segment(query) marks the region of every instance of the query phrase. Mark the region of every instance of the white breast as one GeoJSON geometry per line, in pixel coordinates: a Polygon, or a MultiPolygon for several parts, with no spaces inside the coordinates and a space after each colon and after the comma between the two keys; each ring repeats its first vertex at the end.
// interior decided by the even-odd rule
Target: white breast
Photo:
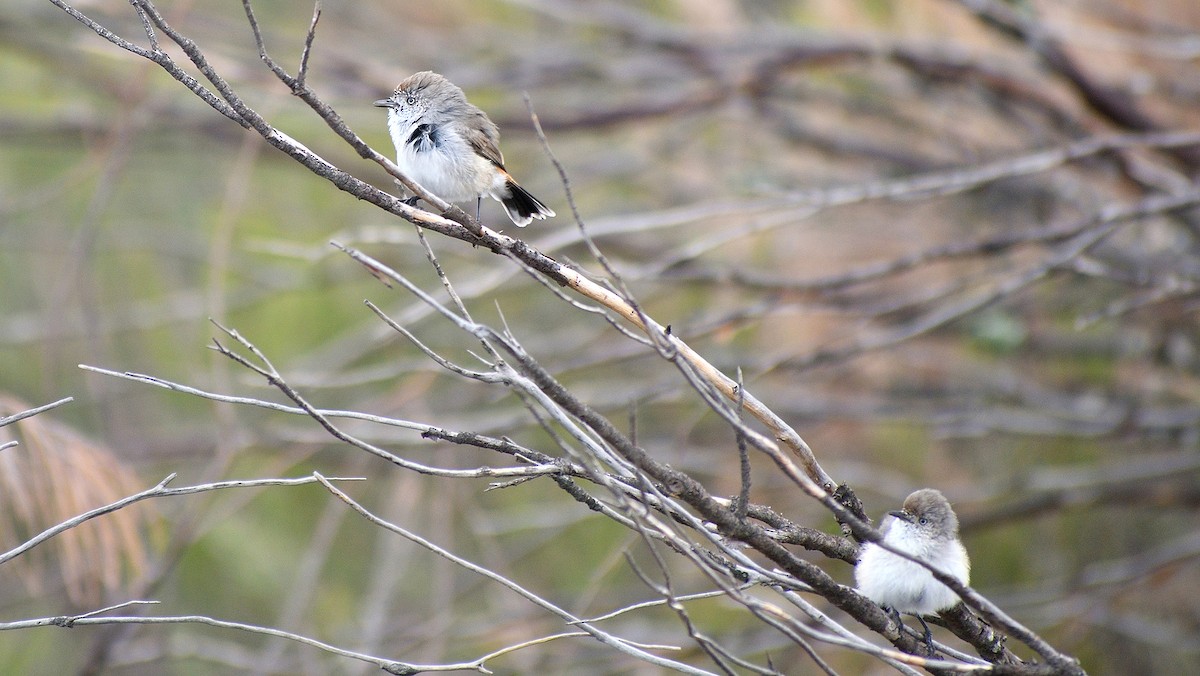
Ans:
{"type": "Polygon", "coordinates": [[[389,130],[397,150],[397,165],[409,177],[441,198],[451,202],[463,202],[473,200],[492,191],[498,172],[495,167],[474,152],[467,142],[458,134],[443,128],[437,146],[417,153],[407,141],[418,125],[414,122],[406,122],[398,119],[389,112],[389,130]]]}

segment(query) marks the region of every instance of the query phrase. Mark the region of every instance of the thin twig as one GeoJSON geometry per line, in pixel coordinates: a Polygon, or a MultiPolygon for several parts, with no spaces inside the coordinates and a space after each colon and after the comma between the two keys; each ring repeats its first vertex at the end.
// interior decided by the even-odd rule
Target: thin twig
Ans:
{"type": "Polygon", "coordinates": [[[5,417],[0,417],[0,428],[65,404],[74,401],[74,397],[66,397],[59,400],[31,409],[27,410],[5,417]]]}
{"type": "Polygon", "coordinates": [[[218,619],[200,615],[172,616],[112,616],[96,617],[95,612],[81,615],[47,617],[0,623],[0,631],[26,629],[36,627],[55,626],[63,628],[125,624],[142,625],[199,624],[286,639],[339,656],[373,664],[389,674],[410,675],[426,672],[458,671],[469,670],[484,673],[491,673],[476,662],[445,664],[425,664],[407,663],[344,649],[303,635],[274,628],[218,619]]]}
{"type": "Polygon", "coordinates": [[[709,674],[709,672],[672,660],[653,655],[625,640],[612,635],[595,627],[529,590],[489,569],[475,564],[393,523],[376,516],[348,495],[331,484],[325,484],[329,491],[374,525],[380,526],[465,569],[502,585],[534,604],[576,626],[603,643],[623,653],[655,665],[691,674],[709,674]]]}
{"type": "MultiPolygon", "coordinates": [[[[97,517],[117,511],[127,506],[146,499],[162,497],[175,497],[231,488],[263,487],[268,486],[297,486],[311,484],[318,480],[312,477],[306,477],[294,479],[270,479],[226,481],[176,488],[166,488],[177,475],[172,473],[153,487],[109,504],[80,514],[49,528],[18,546],[0,555],[0,566],[59,534],[97,517]]],[[[358,478],[331,478],[330,481],[359,481],[364,479],[358,478]]]]}
{"type": "Polygon", "coordinates": [[[320,0],[316,0],[310,25],[306,35],[303,49],[301,55],[299,68],[296,80],[299,87],[304,88],[307,74],[310,54],[315,37],[316,28],[321,15],[321,5],[320,0]]]}

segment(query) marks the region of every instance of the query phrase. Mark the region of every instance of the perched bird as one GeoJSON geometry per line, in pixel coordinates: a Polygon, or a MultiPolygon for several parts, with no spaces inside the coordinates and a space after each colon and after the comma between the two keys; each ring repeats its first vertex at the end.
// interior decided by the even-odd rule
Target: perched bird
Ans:
{"type": "MultiPolygon", "coordinates": [[[[374,102],[374,106],[387,108],[389,132],[397,152],[397,165],[410,178],[444,200],[458,202],[475,199],[477,220],[483,196],[488,195],[502,203],[510,219],[519,227],[524,227],[533,220],[556,216],[554,212],[517,183],[507,171],[498,145],[499,129],[482,110],[468,102],[462,90],[441,75],[430,71],[423,71],[410,76],[399,84],[391,96],[374,102]]],[[[409,203],[414,204],[417,197],[410,197],[409,203]]]]}
{"type": "MultiPolygon", "coordinates": [[[[940,492],[934,489],[924,489],[913,492],[905,499],[902,510],[890,512],[881,529],[885,543],[929,563],[966,585],[969,579],[970,564],[967,553],[958,536],[958,520],[950,504],[940,492]]],[[[889,552],[873,543],[863,545],[855,572],[856,586],[865,596],[896,613],[909,613],[917,616],[934,614],[952,607],[960,601],[958,595],[948,587],[936,580],[926,568],[889,552]]],[[[928,626],[922,620],[928,644],[930,639],[928,626]]]]}

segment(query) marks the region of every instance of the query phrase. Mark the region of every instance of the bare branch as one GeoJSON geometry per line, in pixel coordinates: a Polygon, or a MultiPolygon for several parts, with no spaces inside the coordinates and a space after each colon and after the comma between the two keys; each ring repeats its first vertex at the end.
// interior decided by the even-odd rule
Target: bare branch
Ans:
{"type": "Polygon", "coordinates": [[[301,88],[305,88],[305,81],[307,76],[309,60],[317,26],[321,13],[321,5],[320,0],[315,0],[314,5],[313,16],[308,30],[306,36],[303,50],[301,54],[300,63],[297,78],[297,83],[301,88]]]}
{"type": "MultiPolygon", "coordinates": [[[[314,483],[317,479],[310,477],[294,479],[267,479],[226,481],[176,488],[167,488],[167,484],[174,480],[176,474],[171,474],[153,487],[104,506],[89,511],[67,520],[46,530],[22,544],[0,555],[0,565],[10,561],[49,539],[94,518],[108,514],[140,501],[150,498],[183,496],[203,492],[233,488],[276,486],[296,486],[314,483]]],[[[358,481],[362,478],[331,478],[330,481],[358,481]]]]}
{"type": "Polygon", "coordinates": [[[467,570],[487,578],[513,591],[527,600],[561,618],[566,622],[579,627],[585,632],[605,644],[623,653],[654,665],[691,674],[706,674],[711,673],[681,663],[651,654],[629,642],[603,631],[512,581],[488,569],[472,563],[399,526],[378,517],[331,484],[325,484],[328,490],[373,524],[380,526],[467,570]]]}
{"type": "MultiPolygon", "coordinates": [[[[480,673],[491,673],[478,662],[447,664],[412,664],[343,649],[302,635],[273,628],[197,615],[177,616],[95,616],[98,610],[83,615],[46,617],[12,622],[0,622],[0,631],[26,629],[37,627],[54,626],[70,629],[75,627],[125,624],[146,625],[199,624],[286,639],[339,656],[373,664],[389,674],[409,675],[427,672],[476,671],[480,673]]],[[[140,601],[119,604],[116,608],[133,603],[150,603],[140,601]]]]}
{"type": "Polygon", "coordinates": [[[0,417],[0,427],[4,427],[11,424],[65,404],[74,401],[74,397],[66,397],[42,406],[24,411],[5,417],[0,417]]]}

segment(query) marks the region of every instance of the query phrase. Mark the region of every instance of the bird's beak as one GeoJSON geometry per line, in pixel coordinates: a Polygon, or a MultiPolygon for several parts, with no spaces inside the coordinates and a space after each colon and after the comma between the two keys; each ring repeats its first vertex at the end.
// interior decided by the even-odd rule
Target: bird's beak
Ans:
{"type": "Polygon", "coordinates": [[[383,99],[377,100],[372,104],[377,107],[391,107],[392,103],[391,99],[385,99],[387,98],[383,99]]]}
{"type": "Polygon", "coordinates": [[[904,521],[911,522],[913,521],[913,516],[907,512],[902,510],[888,512],[889,515],[904,521]]]}

